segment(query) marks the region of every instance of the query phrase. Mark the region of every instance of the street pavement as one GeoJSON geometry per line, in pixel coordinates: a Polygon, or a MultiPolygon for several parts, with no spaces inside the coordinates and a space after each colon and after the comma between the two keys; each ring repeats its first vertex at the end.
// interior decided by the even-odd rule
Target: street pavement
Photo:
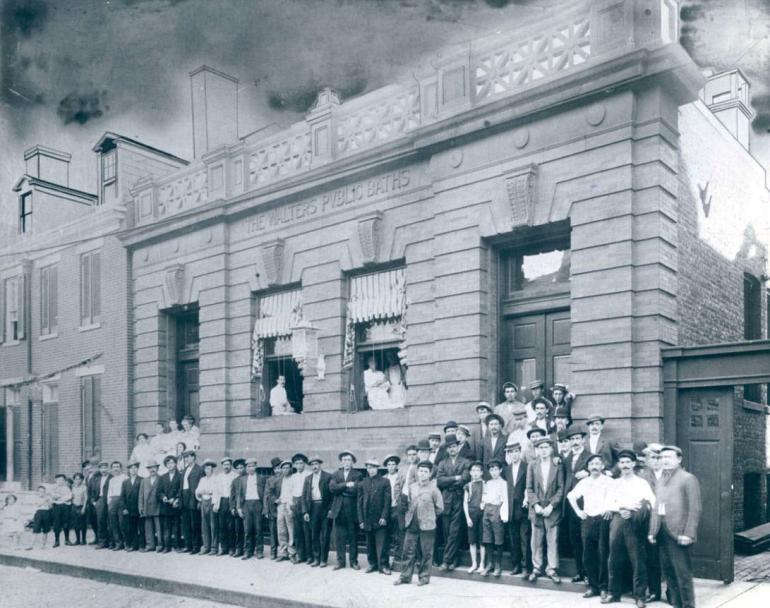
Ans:
{"type": "MultiPolygon", "coordinates": [[[[32,559],[36,567],[45,570],[121,583],[125,585],[245,605],[326,606],[337,608],[388,608],[397,606],[475,608],[596,608],[600,606],[598,598],[584,600],[577,593],[476,581],[459,580],[434,576],[426,588],[413,585],[393,586],[395,577],[361,571],[321,569],[286,562],[276,563],[268,559],[243,561],[225,557],[205,557],[182,554],[131,553],[94,550],[91,546],[27,551],[0,550],[0,564],[28,565],[32,559]]],[[[770,584],[741,582],[725,585],[718,582],[698,580],[696,590],[699,608],[751,608],[770,605],[770,584]]],[[[93,595],[88,589],[92,581],[70,579],[83,582],[83,596],[87,599],[93,595]]],[[[11,589],[27,585],[11,576],[11,589]]],[[[0,589],[7,589],[7,576],[4,571],[0,589]]],[[[80,600],[57,605],[82,606],[80,600]]],[[[622,605],[632,605],[630,598],[624,598],[622,605]]],[[[72,592],[76,595],[79,584],[75,581],[72,592]]],[[[103,602],[101,606],[118,607],[110,602],[103,602]]],[[[34,602],[29,605],[39,608],[40,604],[34,602]]],[[[112,585],[111,589],[125,589],[112,585]]],[[[16,572],[25,573],[20,567],[16,572]]]]}
{"type": "Polygon", "coordinates": [[[45,573],[28,568],[20,568],[0,566],[0,604],[4,608],[59,608],[63,607],[82,608],[162,608],[237,608],[232,605],[136,589],[67,576],[45,573]]]}

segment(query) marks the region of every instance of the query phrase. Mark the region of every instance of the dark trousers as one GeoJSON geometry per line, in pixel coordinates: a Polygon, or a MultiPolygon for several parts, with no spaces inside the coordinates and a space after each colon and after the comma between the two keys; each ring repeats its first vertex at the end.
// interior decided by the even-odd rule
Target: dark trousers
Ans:
{"type": "Polygon", "coordinates": [[[122,547],[123,543],[123,537],[121,529],[122,514],[121,511],[121,502],[119,498],[114,497],[109,499],[108,509],[109,519],[109,526],[112,537],[112,544],[116,547],[122,547]]]}
{"type": "MultiPolygon", "coordinates": [[[[86,519],[86,525],[92,529],[94,534],[94,544],[98,543],[98,534],[97,511],[96,506],[88,500],[86,507],[86,511],[85,515],[86,519]]],[[[86,542],[84,537],[84,543],[86,542]]]]}
{"type": "Polygon", "coordinates": [[[581,522],[581,540],[583,551],[582,559],[589,587],[595,591],[607,591],[608,587],[609,526],[609,522],[600,516],[589,517],[581,522]]]}
{"type": "Polygon", "coordinates": [[[646,546],[647,554],[648,589],[650,594],[658,597],[662,597],[661,580],[661,567],[660,548],[658,544],[651,544],[648,542],[646,546]]]}
{"type": "Polygon", "coordinates": [[[325,508],[322,501],[315,501],[311,503],[310,521],[309,523],[311,535],[311,544],[312,558],[319,562],[326,563],[328,559],[329,545],[329,537],[328,530],[330,521],[327,516],[329,507],[325,508]]]}
{"type": "Polygon", "coordinates": [[[334,521],[335,541],[338,565],[345,566],[346,546],[349,546],[349,556],[351,565],[357,563],[358,559],[358,552],[356,538],[357,533],[356,518],[356,506],[354,500],[345,498],[338,515],[334,521]]]}
{"type": "Polygon", "coordinates": [[[161,527],[160,516],[148,516],[143,518],[145,541],[145,547],[150,550],[155,550],[157,546],[163,547],[163,541],[161,527]]]}
{"type": "Polygon", "coordinates": [[[176,548],[181,548],[180,536],[180,514],[175,514],[173,515],[163,515],[160,519],[162,534],[162,545],[164,550],[170,550],[176,548]]]}
{"type": "Polygon", "coordinates": [[[200,510],[196,507],[192,508],[184,507],[182,510],[182,532],[186,549],[192,551],[199,551],[201,544],[201,523],[200,510]]]}
{"type": "Polygon", "coordinates": [[[128,514],[122,516],[123,528],[122,526],[124,541],[126,548],[131,548],[135,550],[142,546],[142,542],[144,537],[140,517],[137,515],[128,514]]]}
{"type": "Polygon", "coordinates": [[[70,519],[72,506],[68,504],[54,504],[52,507],[53,527],[55,538],[55,542],[59,543],[59,536],[62,531],[64,531],[65,540],[69,541],[70,519]]]}
{"type": "Polygon", "coordinates": [[[529,570],[531,567],[531,556],[530,535],[531,529],[529,520],[526,514],[523,514],[518,520],[514,519],[509,522],[508,527],[509,541],[511,548],[512,568],[519,566],[524,570],[529,570]]]}
{"type": "Polygon", "coordinates": [[[569,506],[565,506],[565,517],[563,521],[566,523],[568,540],[572,554],[575,560],[576,569],[578,575],[585,577],[586,573],[583,558],[582,531],[582,521],[576,514],[570,504],[569,506]]]}
{"type": "Polygon", "coordinates": [[[109,519],[107,501],[106,497],[98,498],[95,508],[97,523],[96,535],[98,544],[104,547],[108,546],[110,542],[109,519]]]}
{"type": "Polygon", "coordinates": [[[403,544],[403,534],[400,523],[397,508],[393,507],[390,512],[383,551],[381,558],[381,564],[390,568],[390,557],[392,556],[394,561],[401,561],[401,555],[403,544]]]}
{"type": "Polygon", "coordinates": [[[214,513],[212,500],[202,500],[201,504],[202,550],[204,552],[216,552],[219,543],[218,532],[218,513],[214,513]]]}
{"type": "Polygon", "coordinates": [[[263,555],[262,522],[262,502],[259,500],[245,500],[242,509],[244,517],[244,551],[246,555],[263,555]]]}
{"type": "Polygon", "coordinates": [[[234,525],[233,516],[231,511],[229,498],[220,498],[218,515],[219,547],[221,552],[228,553],[234,549],[234,525]]]}
{"type": "Polygon", "coordinates": [[[234,553],[237,557],[242,554],[244,550],[244,545],[245,541],[244,536],[244,520],[236,512],[233,516],[233,527],[234,549],[234,553]]]}
{"type": "Polygon", "coordinates": [[[311,536],[309,523],[304,521],[304,515],[302,512],[299,498],[294,498],[292,511],[293,515],[294,529],[294,541],[297,554],[299,561],[305,561],[311,558],[311,536]]]}
{"type": "Polygon", "coordinates": [[[271,557],[275,557],[277,554],[279,545],[278,538],[278,528],[277,517],[273,516],[268,518],[269,527],[270,541],[270,545],[271,557]]]}
{"type": "Polygon", "coordinates": [[[367,554],[368,566],[377,568],[379,570],[388,567],[388,562],[381,561],[381,557],[385,543],[386,529],[385,527],[366,532],[367,554]]]}
{"type": "Polygon", "coordinates": [[[405,533],[403,556],[404,565],[400,575],[401,579],[406,582],[410,582],[416,565],[418,569],[418,579],[427,582],[430,580],[430,574],[435,538],[435,530],[420,530],[415,520],[407,529],[405,533]],[[418,548],[420,551],[420,556],[418,559],[418,548]]]}
{"type": "Polygon", "coordinates": [[[87,524],[87,515],[83,511],[82,506],[71,505],[70,526],[75,532],[75,539],[77,543],[84,544],[86,543],[87,524]]]}
{"type": "Polygon", "coordinates": [[[695,608],[695,598],[692,574],[691,557],[691,546],[681,546],[662,527],[657,536],[657,542],[660,548],[660,552],[662,571],[671,595],[672,605],[679,608],[695,608]]]}
{"type": "Polygon", "coordinates": [[[638,599],[645,599],[647,587],[646,558],[646,541],[642,518],[636,512],[628,519],[623,519],[617,512],[610,521],[609,591],[612,596],[618,597],[622,594],[623,578],[622,566],[623,558],[623,553],[626,553],[631,564],[633,575],[633,594],[638,599]]]}
{"type": "Polygon", "coordinates": [[[451,500],[445,501],[446,508],[441,517],[444,543],[443,559],[443,563],[449,565],[456,565],[456,558],[459,548],[461,540],[462,524],[464,520],[464,515],[462,505],[462,492],[456,492],[451,495],[451,500]]]}

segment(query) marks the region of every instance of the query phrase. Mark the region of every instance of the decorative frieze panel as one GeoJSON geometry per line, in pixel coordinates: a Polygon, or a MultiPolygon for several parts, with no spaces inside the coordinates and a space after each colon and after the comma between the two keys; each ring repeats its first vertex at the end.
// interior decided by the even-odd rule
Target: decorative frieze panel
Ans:
{"type": "Polygon", "coordinates": [[[158,217],[172,215],[206,203],[208,199],[207,172],[204,167],[199,171],[181,177],[158,187],[158,217]]]}
{"type": "Polygon", "coordinates": [[[474,90],[476,101],[511,92],[526,85],[548,77],[586,62],[591,55],[590,22],[589,18],[581,18],[563,25],[552,31],[520,42],[515,41],[507,46],[480,56],[476,59],[474,90]]]}
{"type": "Polygon", "coordinates": [[[249,157],[249,187],[254,188],[259,188],[278,180],[310,169],[312,155],[311,140],[311,134],[309,130],[302,133],[293,135],[281,141],[260,148],[252,152],[249,157]]]}
{"type": "Polygon", "coordinates": [[[337,128],[337,138],[338,154],[343,155],[349,154],[382,143],[400,136],[420,126],[421,116],[419,92],[416,87],[349,114],[340,116],[337,128]]]}

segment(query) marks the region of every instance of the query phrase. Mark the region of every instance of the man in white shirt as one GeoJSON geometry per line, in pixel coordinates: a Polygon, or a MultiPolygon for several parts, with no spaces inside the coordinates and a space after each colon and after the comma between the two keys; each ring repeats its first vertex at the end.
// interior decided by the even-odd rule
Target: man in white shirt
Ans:
{"type": "Polygon", "coordinates": [[[311,547],[311,535],[309,523],[305,522],[302,506],[302,496],[305,479],[313,472],[306,469],[308,457],[301,453],[297,453],[292,458],[292,463],[295,471],[291,478],[292,498],[293,499],[292,510],[294,521],[294,540],[299,563],[313,561],[311,547]]]}
{"type": "Polygon", "coordinates": [[[122,519],[120,498],[121,494],[122,485],[126,477],[122,470],[122,464],[117,461],[111,462],[111,476],[108,483],[107,496],[107,501],[109,524],[112,536],[112,550],[122,550],[124,546],[122,532],[122,519]]]}
{"type": "Polygon", "coordinates": [[[232,511],[236,506],[230,504],[230,499],[233,481],[240,475],[232,469],[233,461],[231,457],[225,457],[220,460],[220,464],[222,468],[221,472],[216,478],[218,486],[217,492],[218,498],[218,503],[214,505],[214,510],[217,514],[219,530],[219,549],[217,554],[221,556],[235,551],[234,532],[234,524],[232,511]]]}
{"type": "Polygon", "coordinates": [[[607,596],[608,582],[607,562],[609,553],[609,524],[612,514],[608,509],[614,481],[609,477],[603,474],[604,466],[603,458],[598,453],[588,456],[586,466],[590,477],[583,477],[567,495],[571,507],[581,522],[581,536],[583,551],[582,560],[589,588],[582,597],[589,598],[598,595],[603,599],[607,596]],[[578,503],[581,498],[583,502],[583,507],[578,503]]]}
{"type": "Polygon", "coordinates": [[[618,455],[619,478],[614,480],[608,509],[614,513],[610,525],[609,579],[609,594],[601,603],[612,603],[620,600],[623,578],[622,565],[625,552],[633,569],[633,590],[637,608],[644,608],[647,588],[646,553],[646,538],[649,510],[655,506],[655,496],[648,482],[635,474],[636,456],[632,450],[621,450],[618,455]]]}
{"type": "Polygon", "coordinates": [[[269,399],[271,410],[273,416],[294,414],[295,413],[290,404],[285,387],[285,375],[279,375],[277,379],[276,384],[270,391],[269,399]]]}
{"type": "Polygon", "coordinates": [[[513,415],[513,410],[523,403],[517,398],[518,390],[518,386],[512,382],[507,382],[503,384],[503,390],[504,400],[495,406],[494,413],[502,417],[503,420],[502,427],[503,432],[507,434],[513,415]]]}

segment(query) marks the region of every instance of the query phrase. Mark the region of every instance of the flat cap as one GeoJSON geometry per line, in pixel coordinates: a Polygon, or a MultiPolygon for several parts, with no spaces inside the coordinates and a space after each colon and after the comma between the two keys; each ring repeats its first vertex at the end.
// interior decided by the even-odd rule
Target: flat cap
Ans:
{"type": "Polygon", "coordinates": [[[619,460],[623,458],[628,458],[635,462],[637,461],[637,457],[636,453],[632,450],[628,449],[624,449],[619,451],[617,459],[619,460]]]}

